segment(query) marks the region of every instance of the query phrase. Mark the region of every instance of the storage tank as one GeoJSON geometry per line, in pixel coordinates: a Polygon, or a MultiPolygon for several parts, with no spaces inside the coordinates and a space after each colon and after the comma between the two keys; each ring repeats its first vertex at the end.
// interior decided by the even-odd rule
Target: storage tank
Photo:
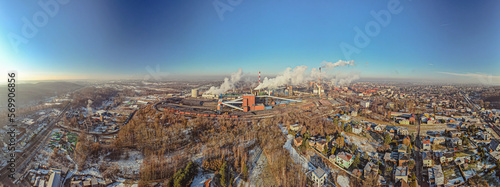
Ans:
{"type": "Polygon", "coordinates": [[[190,97],[197,98],[199,96],[198,93],[198,89],[192,89],[191,92],[192,92],[192,96],[190,97]]]}

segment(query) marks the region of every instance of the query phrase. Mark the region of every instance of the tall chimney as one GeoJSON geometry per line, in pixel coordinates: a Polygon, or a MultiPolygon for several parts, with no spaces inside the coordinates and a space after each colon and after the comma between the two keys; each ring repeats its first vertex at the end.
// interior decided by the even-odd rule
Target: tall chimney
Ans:
{"type": "Polygon", "coordinates": [[[319,90],[318,89],[320,99],[321,97],[321,67],[319,67],[319,84],[318,88],[319,90]]]}
{"type": "Polygon", "coordinates": [[[259,86],[261,83],[261,71],[259,71],[259,86]]]}

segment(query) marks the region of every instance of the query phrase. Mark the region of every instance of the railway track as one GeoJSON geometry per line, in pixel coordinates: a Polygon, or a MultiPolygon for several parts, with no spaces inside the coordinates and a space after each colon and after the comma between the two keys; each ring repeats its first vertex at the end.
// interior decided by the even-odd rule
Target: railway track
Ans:
{"type": "MultiPolygon", "coordinates": [[[[16,158],[16,170],[15,174],[23,170],[28,164],[36,153],[43,147],[45,143],[48,139],[52,130],[55,125],[62,117],[68,108],[69,104],[68,104],[53,121],[49,124],[47,126],[43,131],[30,141],[29,147],[25,147],[23,153],[17,153],[16,158]]],[[[10,173],[10,169],[6,166],[0,170],[0,183],[7,186],[17,186],[13,182],[13,180],[9,177],[10,173]]]]}

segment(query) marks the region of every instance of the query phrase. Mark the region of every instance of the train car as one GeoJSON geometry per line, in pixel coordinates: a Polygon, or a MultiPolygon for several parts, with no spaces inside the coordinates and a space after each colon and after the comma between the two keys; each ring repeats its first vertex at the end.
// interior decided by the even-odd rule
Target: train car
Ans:
{"type": "Polygon", "coordinates": [[[207,114],[203,114],[203,116],[208,117],[210,116],[207,114]]]}
{"type": "Polygon", "coordinates": [[[231,115],[231,117],[236,118],[239,116],[233,115],[231,115]]]}
{"type": "Polygon", "coordinates": [[[218,115],[210,115],[210,117],[216,117],[218,115]]]}

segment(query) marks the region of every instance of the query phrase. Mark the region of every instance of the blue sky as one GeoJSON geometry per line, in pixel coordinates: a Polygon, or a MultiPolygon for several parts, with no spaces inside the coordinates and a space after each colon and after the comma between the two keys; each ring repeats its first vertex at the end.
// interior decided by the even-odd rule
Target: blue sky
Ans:
{"type": "Polygon", "coordinates": [[[58,2],[41,0],[37,1],[0,1],[0,68],[7,70],[17,70],[23,79],[53,79],[88,78],[92,79],[125,78],[136,78],[148,73],[147,67],[159,67],[158,72],[171,75],[226,75],[241,68],[248,73],[256,73],[260,70],[267,74],[277,74],[289,67],[305,65],[311,68],[319,67],[321,62],[347,60],[340,46],[342,42],[356,47],[354,40],[357,34],[354,28],[359,28],[366,34],[365,26],[375,21],[381,29],[373,35],[366,46],[358,47],[359,53],[350,54],[350,59],[356,62],[357,66],[340,68],[339,71],[359,71],[363,77],[398,78],[411,79],[464,80],[492,77],[494,82],[500,80],[500,1],[488,0],[479,2],[446,0],[440,1],[427,0],[423,1],[376,1],[318,0],[313,2],[294,0],[287,1],[241,0],[239,4],[230,4],[227,0],[212,1],[179,0],[175,1],[139,1],[135,0],[79,1],[73,0],[65,4],[57,4],[60,8],[52,15],[47,15],[48,23],[40,23],[44,9],[37,2],[58,2]],[[391,15],[390,21],[384,27],[369,12],[389,11],[388,4],[398,3],[399,12],[391,15]],[[23,18],[41,25],[30,39],[21,32],[24,26],[23,18]],[[213,2],[218,2],[219,8],[229,7],[232,11],[225,11],[220,18],[213,2]],[[28,43],[21,43],[16,47],[12,44],[13,36],[25,38],[28,43]]]}

